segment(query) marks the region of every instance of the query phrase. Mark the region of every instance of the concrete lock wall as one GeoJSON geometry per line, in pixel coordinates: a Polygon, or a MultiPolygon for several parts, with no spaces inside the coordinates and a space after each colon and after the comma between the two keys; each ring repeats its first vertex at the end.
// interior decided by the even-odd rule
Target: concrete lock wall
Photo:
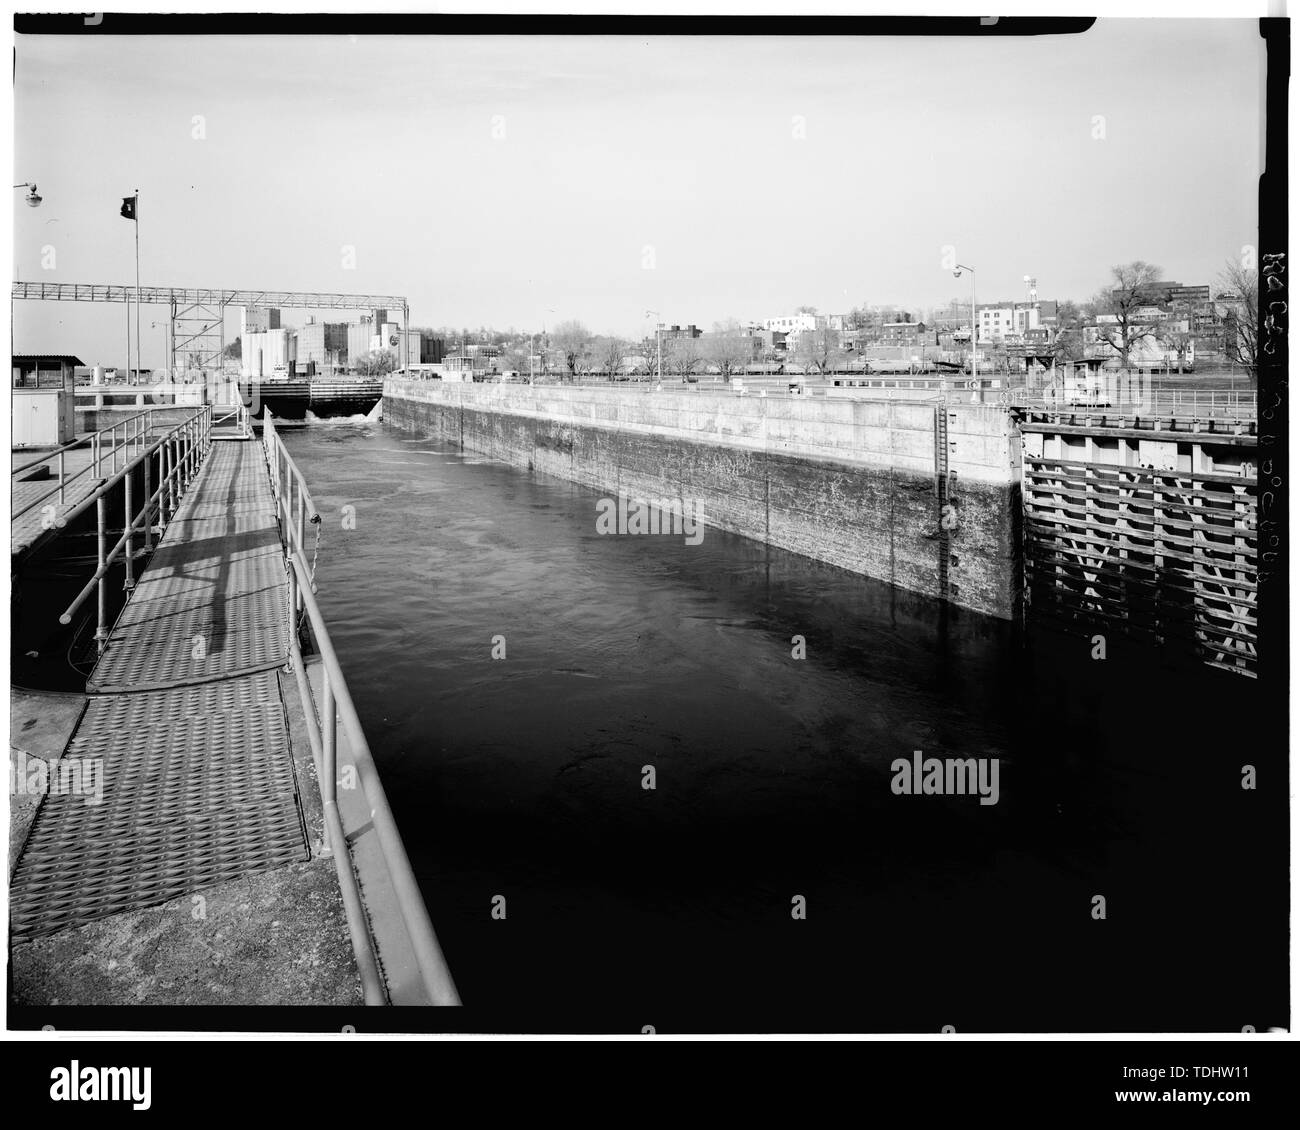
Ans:
{"type": "Polygon", "coordinates": [[[383,391],[385,421],[455,440],[466,448],[527,469],[574,481],[613,496],[696,499],[705,523],[936,598],[943,596],[942,556],[948,556],[947,597],[952,603],[1007,620],[1017,615],[1020,596],[1019,541],[1018,432],[1005,409],[993,406],[836,398],[769,398],[720,393],[449,383],[389,378],[383,391]],[[955,527],[942,531],[936,487],[936,413],[947,412],[950,481],[955,527]]]}

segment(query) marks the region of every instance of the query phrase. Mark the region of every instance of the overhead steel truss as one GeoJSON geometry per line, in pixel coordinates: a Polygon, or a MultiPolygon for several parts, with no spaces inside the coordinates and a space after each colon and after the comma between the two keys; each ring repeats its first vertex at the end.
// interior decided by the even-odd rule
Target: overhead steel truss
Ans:
{"type": "MultiPolygon", "coordinates": [[[[170,311],[172,376],[196,370],[220,371],[225,345],[224,327],[226,307],[338,309],[343,310],[402,310],[403,330],[409,330],[409,308],[406,296],[241,289],[142,286],[49,282],[13,282],[12,300],[107,302],[138,302],[167,305],[170,311]]],[[[409,337],[403,333],[403,365],[408,362],[409,337]]]]}
{"type": "MultiPolygon", "coordinates": [[[[141,302],[153,304],[201,305],[361,310],[366,309],[396,310],[408,306],[405,296],[277,291],[272,290],[142,286],[138,291],[141,302]]],[[[136,287],[124,285],[45,282],[13,282],[12,299],[116,302],[135,301],[136,287]]]]}

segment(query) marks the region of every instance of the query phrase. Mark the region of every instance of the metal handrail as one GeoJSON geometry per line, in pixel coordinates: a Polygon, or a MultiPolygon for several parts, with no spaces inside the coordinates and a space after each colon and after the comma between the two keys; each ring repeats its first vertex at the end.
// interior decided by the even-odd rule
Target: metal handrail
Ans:
{"type": "Polygon", "coordinates": [[[76,612],[92,593],[98,593],[98,624],[96,636],[101,654],[108,639],[106,577],[116,559],[124,555],[126,570],[125,588],[134,588],[135,534],[142,531],[146,550],[152,547],[154,506],[165,523],[175,513],[185,489],[200,469],[211,442],[211,407],[206,405],[178,423],[104,480],[93,492],[64,518],[72,521],[94,503],[97,509],[97,566],[91,577],[59,618],[61,624],[68,625],[76,612]],[[107,495],[118,482],[123,482],[123,532],[111,550],[107,546],[107,495]],[[144,468],[144,496],[138,513],[132,515],[133,471],[142,464],[144,468]],[[159,461],[158,488],[151,492],[152,461],[156,454],[159,461]]]}
{"type": "Polygon", "coordinates": [[[213,428],[226,424],[233,419],[240,435],[246,437],[251,435],[250,411],[246,405],[241,403],[233,405],[213,405],[214,417],[212,423],[213,428]],[[216,412],[225,412],[217,417],[216,412]]]}
{"type": "Polygon", "coordinates": [[[57,458],[58,481],[51,489],[12,514],[11,520],[22,516],[39,506],[55,493],[59,493],[59,504],[63,505],[67,485],[94,471],[93,477],[100,477],[105,456],[109,457],[114,473],[117,468],[118,451],[124,452],[124,459],[129,460],[131,448],[145,444],[152,433],[152,411],[146,410],[66,444],[12,470],[11,481],[19,475],[57,458]],[[89,445],[91,452],[91,461],[84,467],[70,476],[65,474],[65,456],[67,452],[89,445]],[[106,434],[110,437],[109,451],[104,453],[102,437],[106,434]],[[123,437],[120,446],[116,439],[118,427],[123,429],[123,437]]]}
{"type": "Polygon", "coordinates": [[[320,516],[307,487],[305,478],[280,439],[269,410],[264,414],[263,439],[278,505],[282,496],[286,507],[285,533],[292,539],[294,550],[304,552],[306,523],[319,524],[320,516]],[[296,512],[294,506],[294,484],[298,487],[296,512]]]}
{"type": "MultiPolygon", "coordinates": [[[[337,727],[340,720],[350,742],[354,764],[405,930],[417,963],[425,993],[434,1005],[460,1005],[460,999],[440,946],[376,768],[372,754],[315,595],[316,585],[303,548],[304,525],[321,521],[301,472],[284,446],[267,411],[263,425],[263,445],[284,534],[290,584],[288,602],[291,626],[291,655],[318,764],[321,797],[346,903],[360,902],[350,858],[351,848],[343,829],[337,806],[337,727]],[[318,720],[305,675],[296,630],[299,611],[305,611],[322,664],[322,702],[318,720]]],[[[364,916],[358,913],[351,937],[365,985],[377,963],[364,916]]],[[[366,993],[367,1003],[384,1003],[382,992],[374,994],[373,983],[366,993]]]]}
{"type": "Polygon", "coordinates": [[[100,436],[107,432],[115,432],[116,428],[124,423],[144,417],[150,417],[152,410],[148,409],[115,424],[84,436],[80,436],[76,439],[41,456],[29,463],[13,469],[10,475],[15,475],[42,463],[53,456],[81,446],[85,444],[96,436],[100,436]]]}
{"type": "Polygon", "coordinates": [[[1257,394],[1253,391],[1218,389],[1153,389],[1149,394],[1140,396],[1111,396],[1105,385],[1096,387],[1073,389],[1004,389],[990,394],[990,402],[1015,407],[1055,410],[1107,409],[1145,415],[1172,414],[1181,417],[1215,418],[1254,417],[1258,414],[1257,394]]]}

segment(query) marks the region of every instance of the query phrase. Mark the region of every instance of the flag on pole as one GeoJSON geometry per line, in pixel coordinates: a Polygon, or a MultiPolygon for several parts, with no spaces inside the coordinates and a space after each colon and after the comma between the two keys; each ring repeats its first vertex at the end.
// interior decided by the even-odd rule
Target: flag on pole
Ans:
{"type": "Polygon", "coordinates": [[[131,220],[137,220],[137,212],[138,196],[124,197],[120,212],[121,217],[131,220]]]}

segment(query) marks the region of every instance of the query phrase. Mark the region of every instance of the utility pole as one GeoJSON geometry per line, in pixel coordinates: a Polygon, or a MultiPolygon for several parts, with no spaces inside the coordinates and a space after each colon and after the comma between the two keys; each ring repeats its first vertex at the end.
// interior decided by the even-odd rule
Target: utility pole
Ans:
{"type": "MultiPolygon", "coordinates": [[[[139,255],[139,191],[138,186],[135,190],[135,226],[136,274],[136,378],[138,382],[141,369],[140,354],[141,343],[140,312],[141,301],[139,255]]],[[[130,362],[128,356],[128,367],[130,362]]]]}
{"type": "MultiPolygon", "coordinates": [[[[662,356],[661,335],[662,323],[657,321],[656,324],[656,370],[658,383],[662,384],[662,356]]],[[[645,310],[645,317],[655,316],[657,320],[659,316],[659,311],[649,310],[645,310]]]]}
{"type": "Polygon", "coordinates": [[[976,378],[976,369],[975,348],[977,337],[976,314],[975,269],[959,263],[953,272],[954,276],[959,278],[964,270],[971,274],[971,354],[970,359],[972,380],[976,378]]]}

